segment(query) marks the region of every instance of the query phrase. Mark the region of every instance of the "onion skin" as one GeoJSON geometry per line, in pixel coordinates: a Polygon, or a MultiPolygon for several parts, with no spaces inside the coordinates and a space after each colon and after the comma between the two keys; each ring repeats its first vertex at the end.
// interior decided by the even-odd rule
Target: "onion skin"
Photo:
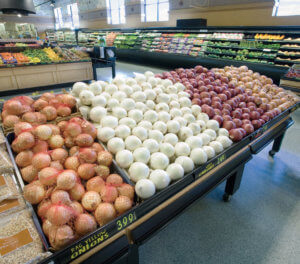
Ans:
{"type": "Polygon", "coordinates": [[[117,174],[110,174],[106,179],[106,183],[109,184],[110,184],[116,187],[121,186],[123,184],[123,180],[121,176],[117,174]]]}
{"type": "Polygon", "coordinates": [[[49,234],[49,240],[52,247],[56,250],[62,249],[63,248],[72,242],[75,238],[74,233],[70,226],[66,225],[62,225],[64,226],[55,227],[50,229],[49,234]]]}
{"type": "Polygon", "coordinates": [[[96,151],[91,148],[83,148],[79,150],[78,158],[79,158],[80,163],[95,163],[97,159],[97,155],[96,151]]]}
{"type": "Polygon", "coordinates": [[[81,214],[77,216],[77,217],[74,224],[77,235],[78,233],[81,237],[82,236],[96,230],[97,226],[96,220],[95,219],[92,215],[88,214],[81,214]]]}
{"type": "Polygon", "coordinates": [[[32,149],[33,153],[36,154],[40,152],[46,152],[44,153],[48,152],[48,143],[46,141],[38,140],[35,144],[35,145],[32,149]]]}
{"type": "Polygon", "coordinates": [[[102,151],[106,151],[105,150],[100,144],[95,142],[96,143],[92,143],[94,144],[90,147],[98,153],[102,151]]]}
{"type": "Polygon", "coordinates": [[[85,189],[83,185],[79,183],[76,183],[74,187],[73,188],[69,190],[69,192],[71,199],[78,201],[80,201],[85,193],[85,189]]]}
{"type": "Polygon", "coordinates": [[[57,187],[60,189],[64,190],[68,190],[72,189],[75,185],[76,184],[77,176],[76,172],[72,170],[65,170],[58,175],[57,180],[57,187]]]}
{"type": "Polygon", "coordinates": [[[37,211],[38,216],[42,218],[42,219],[46,218],[46,215],[48,210],[52,204],[50,200],[44,200],[40,202],[38,206],[37,211]]]}
{"type": "Polygon", "coordinates": [[[115,209],[113,205],[109,203],[101,203],[97,208],[95,212],[95,216],[96,220],[100,226],[103,226],[108,223],[115,218],[116,218],[117,214],[115,209]]]}
{"type": "Polygon", "coordinates": [[[33,204],[37,204],[41,202],[44,199],[45,195],[45,190],[42,184],[38,181],[34,181],[24,187],[23,192],[24,197],[29,203],[33,204]]]}
{"type": "Polygon", "coordinates": [[[83,196],[81,202],[84,208],[85,209],[89,211],[95,211],[98,206],[101,202],[101,199],[99,193],[94,191],[87,191],[83,196]]]}
{"type": "Polygon", "coordinates": [[[132,200],[126,196],[122,196],[122,195],[118,197],[117,197],[114,203],[114,205],[119,215],[122,214],[132,208],[132,200]]]}
{"type": "Polygon", "coordinates": [[[66,126],[65,130],[67,134],[71,137],[76,137],[82,133],[82,130],[80,125],[76,123],[72,122],[69,122],[66,126]]]}
{"type": "Polygon", "coordinates": [[[17,136],[23,132],[28,131],[30,131],[32,129],[32,125],[30,123],[26,122],[20,122],[14,125],[14,132],[16,136],[17,136]]]}
{"type": "Polygon", "coordinates": [[[23,180],[29,183],[36,179],[37,179],[38,175],[38,171],[34,166],[30,165],[29,166],[22,168],[21,171],[20,170],[23,180]]]}
{"type": "Polygon", "coordinates": [[[33,135],[29,132],[22,132],[16,139],[16,143],[18,146],[18,148],[20,151],[30,149],[35,145],[35,140],[33,135]]]}
{"type": "Polygon", "coordinates": [[[99,165],[103,165],[109,167],[111,165],[113,157],[112,158],[112,154],[106,151],[103,151],[98,153],[97,160],[99,165]]]}
{"type": "Polygon", "coordinates": [[[71,170],[77,171],[79,166],[80,166],[80,164],[79,160],[77,156],[71,156],[73,157],[68,157],[65,162],[64,165],[65,168],[71,170]]]}
{"type": "Polygon", "coordinates": [[[94,164],[84,163],[79,166],[77,171],[80,178],[84,180],[88,180],[93,177],[95,176],[96,172],[95,173],[95,168],[96,164],[94,164]]]}
{"type": "Polygon", "coordinates": [[[57,113],[56,109],[52,106],[47,106],[41,110],[41,113],[45,115],[47,119],[47,121],[51,121],[57,118],[57,113]]]}
{"type": "Polygon", "coordinates": [[[27,151],[23,151],[18,154],[15,159],[16,163],[19,167],[25,167],[31,165],[31,163],[33,156],[33,152],[29,150],[25,150],[27,151]]]}
{"type": "Polygon", "coordinates": [[[86,187],[88,191],[94,191],[100,193],[102,188],[105,187],[105,182],[102,177],[98,176],[94,177],[87,181],[86,187]]]}
{"type": "Polygon", "coordinates": [[[124,183],[124,184],[120,185],[122,186],[117,187],[118,193],[119,195],[126,196],[130,199],[133,200],[134,198],[134,187],[129,184],[124,183]]]}
{"type": "Polygon", "coordinates": [[[82,134],[78,135],[75,139],[75,143],[80,147],[91,147],[94,142],[94,140],[92,136],[88,134],[82,134]]]}
{"type": "Polygon", "coordinates": [[[47,212],[46,217],[52,224],[56,226],[60,226],[65,224],[70,221],[73,216],[74,216],[72,208],[66,205],[63,205],[58,204],[54,205],[51,205],[47,212]]]}
{"type": "Polygon", "coordinates": [[[46,153],[41,152],[36,154],[35,154],[32,159],[32,164],[36,169],[40,170],[42,169],[50,166],[51,160],[50,155],[49,155],[46,153]]]}
{"type": "Polygon", "coordinates": [[[47,168],[43,168],[38,174],[39,179],[42,184],[48,186],[50,186],[56,184],[57,178],[58,173],[59,175],[59,171],[56,169],[52,167],[45,167],[47,168]]]}
{"type": "Polygon", "coordinates": [[[70,197],[68,192],[61,190],[57,190],[53,192],[52,192],[51,196],[51,200],[52,204],[64,204],[69,205],[71,202],[70,197]]]}
{"type": "Polygon", "coordinates": [[[101,188],[100,195],[101,195],[101,199],[105,202],[109,203],[113,203],[116,199],[118,196],[118,192],[116,188],[117,187],[106,185],[104,186],[106,187],[101,188]]]}

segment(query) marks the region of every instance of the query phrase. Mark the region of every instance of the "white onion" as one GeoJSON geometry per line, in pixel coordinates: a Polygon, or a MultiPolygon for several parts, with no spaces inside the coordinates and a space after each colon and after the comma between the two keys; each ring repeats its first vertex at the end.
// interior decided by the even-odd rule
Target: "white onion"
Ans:
{"type": "Polygon", "coordinates": [[[112,112],[113,116],[117,117],[119,119],[123,118],[127,116],[127,111],[122,107],[114,107],[112,110],[112,112]]]}
{"type": "Polygon", "coordinates": [[[191,152],[190,157],[193,161],[195,165],[200,165],[205,163],[205,161],[206,163],[208,158],[206,152],[201,148],[194,148],[191,152]]]}
{"type": "Polygon", "coordinates": [[[169,185],[170,181],[170,178],[166,171],[158,169],[151,172],[149,178],[155,185],[156,189],[160,190],[165,188],[169,185]]]}
{"type": "Polygon", "coordinates": [[[205,146],[201,148],[206,152],[208,159],[210,159],[214,157],[215,155],[215,151],[213,147],[209,146],[205,146]]]}
{"type": "Polygon", "coordinates": [[[188,156],[190,154],[190,150],[191,150],[188,144],[183,142],[178,142],[175,146],[175,153],[177,157],[182,156],[188,156]]]}
{"type": "Polygon", "coordinates": [[[221,153],[224,149],[222,144],[220,142],[216,141],[213,141],[209,143],[209,146],[213,147],[215,151],[216,155],[217,154],[221,153]]]}
{"type": "Polygon", "coordinates": [[[189,94],[186,92],[182,91],[178,93],[178,97],[180,98],[184,98],[185,97],[189,98],[189,94]]]}
{"type": "Polygon", "coordinates": [[[185,144],[186,143],[189,145],[190,149],[199,148],[201,148],[203,144],[202,139],[200,137],[196,136],[193,136],[188,138],[185,140],[185,144]]]}
{"type": "Polygon", "coordinates": [[[186,127],[182,127],[179,132],[179,138],[183,141],[185,141],[188,137],[192,137],[193,136],[193,132],[190,128],[186,127]]]}
{"type": "Polygon", "coordinates": [[[89,90],[93,92],[94,95],[98,95],[101,94],[102,90],[102,85],[98,82],[94,82],[90,84],[88,88],[89,90]]]}
{"type": "Polygon", "coordinates": [[[153,139],[157,141],[159,144],[163,139],[164,137],[162,132],[158,130],[150,130],[149,133],[148,137],[150,138],[148,139],[153,139]]]}
{"type": "Polygon", "coordinates": [[[229,137],[225,136],[218,136],[216,139],[216,141],[220,142],[222,145],[224,149],[230,147],[232,144],[233,143],[229,137]]]}
{"type": "Polygon", "coordinates": [[[142,179],[138,181],[135,186],[135,191],[138,196],[143,199],[147,199],[154,195],[155,193],[155,187],[154,183],[150,180],[146,179],[142,179]]]}
{"type": "Polygon", "coordinates": [[[96,123],[100,123],[101,119],[106,116],[107,112],[107,111],[104,107],[100,106],[95,106],[97,107],[93,107],[90,111],[89,116],[92,121],[96,123]]]}
{"type": "Polygon", "coordinates": [[[135,85],[132,85],[133,92],[142,91],[142,87],[138,84],[133,84],[135,85]]]}
{"type": "Polygon", "coordinates": [[[205,133],[201,133],[196,136],[199,137],[200,137],[202,141],[203,145],[203,146],[208,145],[211,139],[209,135],[205,133]]]}
{"type": "Polygon", "coordinates": [[[117,86],[113,84],[110,84],[105,87],[105,92],[110,93],[108,94],[112,95],[116,92],[118,91],[118,87],[117,86]]]}
{"type": "Polygon", "coordinates": [[[112,98],[110,94],[106,92],[102,92],[101,95],[105,97],[107,101],[112,98]]]}
{"type": "Polygon", "coordinates": [[[210,137],[210,139],[211,141],[216,139],[217,136],[215,130],[211,129],[207,129],[203,131],[204,134],[208,134],[210,137]]]}
{"type": "Polygon", "coordinates": [[[202,111],[201,107],[198,105],[192,105],[191,107],[192,113],[195,114],[193,115],[197,117],[202,111]]]}
{"type": "Polygon", "coordinates": [[[97,137],[100,141],[104,142],[108,142],[107,141],[115,136],[115,130],[110,127],[103,127],[105,128],[101,128],[97,130],[97,137]]]}
{"type": "Polygon", "coordinates": [[[112,98],[108,100],[107,103],[107,108],[112,111],[114,108],[119,106],[119,101],[117,99],[113,98],[112,98]]]}
{"type": "Polygon", "coordinates": [[[181,179],[184,175],[184,170],[182,166],[180,164],[176,163],[174,163],[170,164],[167,168],[166,171],[168,174],[171,180],[175,181],[181,179]]]}
{"type": "Polygon", "coordinates": [[[144,120],[138,123],[139,128],[140,127],[142,127],[148,130],[151,130],[152,128],[152,123],[148,121],[144,120]]]}
{"type": "Polygon", "coordinates": [[[180,110],[180,105],[178,101],[176,101],[173,100],[169,103],[169,107],[172,108],[179,108],[180,110]]]}
{"type": "Polygon", "coordinates": [[[191,108],[187,107],[182,107],[181,110],[183,114],[183,115],[188,114],[192,114],[192,112],[191,108]]]}
{"type": "Polygon", "coordinates": [[[120,86],[119,85],[119,90],[123,92],[128,96],[130,96],[133,92],[133,88],[132,90],[131,86],[124,84],[120,86]]]}
{"type": "Polygon", "coordinates": [[[148,178],[149,174],[150,171],[148,166],[141,162],[134,162],[130,167],[128,171],[129,173],[130,179],[135,182],[138,182],[139,180],[148,178]]]}
{"type": "Polygon", "coordinates": [[[168,104],[170,101],[170,96],[168,94],[164,93],[161,93],[157,95],[156,100],[157,103],[164,103],[168,104]]]}
{"type": "Polygon", "coordinates": [[[118,125],[118,119],[116,117],[112,116],[106,116],[101,119],[101,123],[102,127],[107,127],[116,128],[118,125]]]}
{"type": "Polygon", "coordinates": [[[144,147],[140,147],[140,148],[135,149],[133,153],[134,160],[137,162],[141,162],[146,164],[148,163],[150,159],[150,155],[151,155],[149,150],[148,149],[144,147]]]}
{"type": "Polygon", "coordinates": [[[145,102],[147,98],[146,99],[146,95],[145,93],[141,91],[136,91],[138,92],[134,92],[131,96],[132,99],[136,102],[145,102]]]}
{"type": "Polygon", "coordinates": [[[175,163],[180,164],[183,168],[185,173],[191,172],[194,168],[194,164],[191,158],[185,156],[181,156],[177,158],[176,157],[175,163]]]}
{"type": "Polygon", "coordinates": [[[150,161],[150,165],[152,169],[164,169],[169,165],[169,161],[168,157],[164,154],[160,152],[155,153],[151,154],[150,161]]]}
{"type": "Polygon", "coordinates": [[[141,85],[143,91],[144,91],[148,89],[152,89],[152,87],[150,83],[145,82],[144,81],[141,85]]]}
{"type": "Polygon", "coordinates": [[[78,82],[74,83],[74,84],[72,88],[72,91],[77,98],[80,95],[81,91],[86,90],[88,89],[88,85],[86,83],[82,82],[78,82]]]}
{"type": "Polygon", "coordinates": [[[125,117],[119,120],[119,122],[120,125],[125,125],[132,129],[136,126],[136,124],[135,120],[132,120],[134,119],[127,117],[125,117]]]}
{"type": "Polygon", "coordinates": [[[89,114],[91,109],[89,106],[81,106],[80,105],[79,110],[84,119],[88,119],[89,118],[89,114]]]}
{"type": "Polygon", "coordinates": [[[147,139],[148,137],[148,133],[147,129],[143,128],[145,127],[138,126],[138,127],[133,128],[132,133],[132,135],[136,136],[143,141],[147,139]]]}
{"type": "Polygon", "coordinates": [[[149,150],[151,152],[149,153],[154,153],[158,151],[159,149],[159,145],[157,141],[153,139],[147,139],[143,142],[143,146],[149,150]]]}
{"type": "Polygon", "coordinates": [[[130,77],[129,77],[125,79],[125,83],[130,86],[132,86],[137,85],[137,81],[134,79],[130,77]]]}
{"type": "Polygon", "coordinates": [[[115,130],[115,134],[118,138],[119,137],[123,139],[125,139],[131,134],[131,130],[128,126],[124,125],[120,125],[116,127],[115,130]]]}
{"type": "Polygon", "coordinates": [[[207,129],[211,129],[215,131],[218,131],[219,127],[219,125],[218,121],[214,120],[210,120],[206,122],[206,125],[207,129]]]}
{"type": "Polygon", "coordinates": [[[149,110],[145,112],[144,115],[144,120],[148,121],[152,123],[156,122],[158,119],[158,115],[155,111],[151,110],[149,110]]]}
{"type": "Polygon", "coordinates": [[[99,95],[95,96],[92,100],[92,107],[100,106],[105,107],[107,102],[107,101],[105,97],[101,95],[99,95]]]}
{"type": "Polygon", "coordinates": [[[158,112],[162,111],[169,112],[169,108],[168,104],[164,103],[159,103],[155,106],[155,110],[158,112]]]}
{"type": "Polygon", "coordinates": [[[189,124],[195,122],[196,119],[195,118],[193,114],[184,114],[183,119],[184,117],[185,121],[186,119],[189,124]]]}
{"type": "Polygon", "coordinates": [[[178,138],[175,134],[171,133],[169,133],[165,135],[164,138],[163,142],[168,143],[169,143],[174,146],[178,143],[178,138]]]}
{"type": "Polygon", "coordinates": [[[125,143],[126,149],[127,149],[132,151],[141,146],[142,144],[141,140],[138,137],[134,136],[129,136],[125,139],[125,143]]]}
{"type": "Polygon", "coordinates": [[[181,127],[185,127],[187,124],[187,119],[186,121],[183,117],[179,116],[177,116],[172,120],[179,122],[179,123],[181,127]]]}
{"type": "Polygon", "coordinates": [[[146,99],[149,100],[150,100],[154,101],[156,97],[156,95],[155,91],[151,89],[148,89],[144,91],[145,96],[146,94],[146,99]]]}
{"type": "Polygon", "coordinates": [[[209,119],[209,116],[205,113],[201,113],[197,115],[197,120],[202,120],[206,123],[209,119]]]}
{"type": "Polygon", "coordinates": [[[178,92],[184,91],[185,89],[185,87],[182,83],[178,82],[173,85],[177,88],[178,92]]]}
{"type": "Polygon", "coordinates": [[[92,101],[92,100],[94,97],[94,96],[93,92],[92,92],[88,90],[84,90],[80,92],[79,96],[80,100],[83,105],[91,105],[92,101]]]}
{"type": "Polygon", "coordinates": [[[129,117],[135,120],[137,123],[143,119],[143,112],[137,109],[132,109],[134,110],[130,110],[128,113],[128,117],[129,117]]]}
{"type": "Polygon", "coordinates": [[[179,117],[183,116],[182,115],[182,113],[180,109],[178,108],[173,108],[170,110],[170,114],[172,118],[179,117]]]}
{"type": "Polygon", "coordinates": [[[180,125],[179,122],[178,122],[174,120],[171,120],[167,122],[167,129],[169,133],[174,133],[174,134],[178,133],[180,129],[180,125]]]}
{"type": "Polygon", "coordinates": [[[160,152],[161,152],[167,156],[168,158],[172,158],[170,157],[174,156],[175,152],[175,148],[169,143],[164,143],[160,144],[160,152]]]}
{"type": "Polygon", "coordinates": [[[125,93],[121,91],[117,91],[113,93],[112,98],[113,98],[117,100],[120,102],[125,98],[127,97],[126,93],[125,93]]]}
{"type": "Polygon", "coordinates": [[[147,107],[144,103],[140,102],[136,102],[136,109],[140,110],[140,112],[141,110],[143,114],[146,110],[147,111],[148,108],[147,107]]]}
{"type": "Polygon", "coordinates": [[[153,110],[155,107],[155,103],[151,100],[147,100],[146,102],[146,106],[151,110],[153,110]]]}
{"type": "Polygon", "coordinates": [[[188,129],[189,127],[192,131],[194,136],[195,135],[196,135],[200,133],[201,131],[200,125],[196,123],[191,123],[188,125],[188,129]]]}
{"type": "Polygon", "coordinates": [[[135,109],[135,101],[133,99],[129,98],[126,98],[122,100],[121,103],[121,108],[122,106],[125,110],[126,108],[126,111],[131,111],[129,110],[135,109]]]}
{"type": "Polygon", "coordinates": [[[177,92],[177,87],[173,85],[171,85],[167,87],[166,92],[169,94],[176,94],[177,92]]]}
{"type": "Polygon", "coordinates": [[[125,146],[124,142],[121,138],[116,137],[109,139],[109,140],[107,144],[107,147],[110,152],[114,154],[115,154],[120,151],[125,149],[125,146]]]}
{"type": "Polygon", "coordinates": [[[167,126],[164,122],[160,121],[158,121],[153,124],[153,128],[154,130],[158,130],[164,134],[167,132],[167,126]]]}
{"type": "Polygon", "coordinates": [[[205,121],[201,120],[196,120],[196,125],[197,123],[200,127],[200,130],[203,131],[206,129],[206,125],[205,121]]]}
{"type": "Polygon", "coordinates": [[[120,150],[116,155],[116,161],[118,165],[122,168],[129,168],[130,166],[133,162],[133,156],[131,151],[127,150],[120,150]]]}
{"type": "Polygon", "coordinates": [[[227,129],[223,128],[220,128],[218,131],[218,135],[220,136],[224,136],[229,137],[229,133],[227,129]]]}
{"type": "Polygon", "coordinates": [[[158,120],[163,121],[161,122],[167,123],[171,118],[170,114],[168,112],[162,111],[158,113],[158,120]]]}

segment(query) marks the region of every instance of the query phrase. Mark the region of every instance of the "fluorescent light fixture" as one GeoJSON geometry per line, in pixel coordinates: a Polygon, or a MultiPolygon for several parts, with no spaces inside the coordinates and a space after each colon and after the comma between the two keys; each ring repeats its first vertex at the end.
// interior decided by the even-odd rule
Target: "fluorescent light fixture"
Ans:
{"type": "Polygon", "coordinates": [[[20,14],[16,15],[19,17],[22,17],[22,15],[20,14]]]}

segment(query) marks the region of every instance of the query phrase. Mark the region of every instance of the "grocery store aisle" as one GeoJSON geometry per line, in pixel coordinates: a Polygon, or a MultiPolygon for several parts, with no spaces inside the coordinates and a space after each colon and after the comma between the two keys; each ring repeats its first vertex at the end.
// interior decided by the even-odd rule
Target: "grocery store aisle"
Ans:
{"type": "MultiPolygon", "coordinates": [[[[300,255],[300,147],[300,111],[298,110],[293,116],[295,123],[288,131],[284,140],[281,151],[275,155],[274,160],[270,159],[268,155],[271,145],[255,156],[246,166],[240,190],[233,196],[231,202],[225,204],[222,199],[225,184],[221,185],[202,199],[197,201],[174,221],[140,248],[140,264],[147,264],[180,264],[184,263],[193,264],[203,263],[208,264],[234,264],[239,263],[248,264],[252,263],[275,264],[294,264],[299,263],[300,255]]],[[[158,72],[160,70],[124,63],[117,63],[117,73],[126,74],[133,72],[143,72],[147,70],[158,72]]]]}

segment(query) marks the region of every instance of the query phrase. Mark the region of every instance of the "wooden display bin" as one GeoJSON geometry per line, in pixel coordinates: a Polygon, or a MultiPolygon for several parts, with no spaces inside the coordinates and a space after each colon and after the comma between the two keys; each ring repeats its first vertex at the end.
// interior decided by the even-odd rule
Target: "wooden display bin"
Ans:
{"type": "Polygon", "coordinates": [[[0,68],[0,91],[3,91],[30,88],[60,84],[80,81],[93,80],[92,63],[90,62],[75,62],[73,63],[56,64],[46,65],[42,65],[26,66],[10,68],[0,68]]]}

